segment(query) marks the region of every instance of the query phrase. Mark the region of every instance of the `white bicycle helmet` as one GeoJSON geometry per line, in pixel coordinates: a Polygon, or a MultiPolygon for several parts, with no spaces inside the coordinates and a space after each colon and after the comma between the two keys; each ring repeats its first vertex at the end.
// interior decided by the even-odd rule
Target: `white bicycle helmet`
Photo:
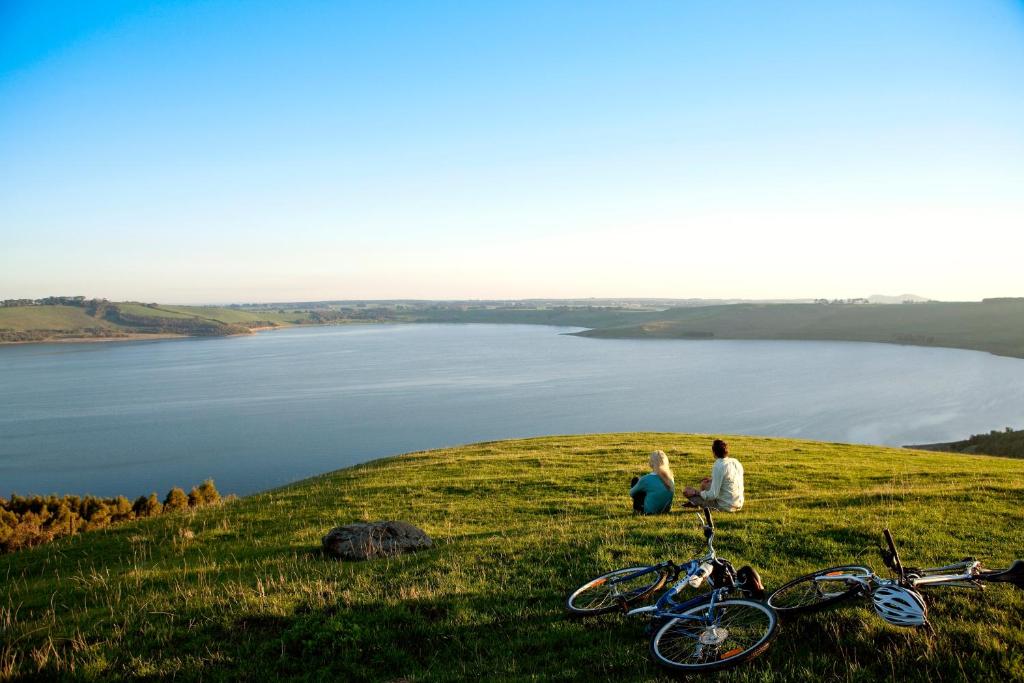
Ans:
{"type": "Polygon", "coordinates": [[[921,595],[914,590],[892,585],[877,588],[872,594],[872,599],[876,612],[887,622],[894,625],[908,627],[923,626],[927,621],[927,608],[921,595]]]}

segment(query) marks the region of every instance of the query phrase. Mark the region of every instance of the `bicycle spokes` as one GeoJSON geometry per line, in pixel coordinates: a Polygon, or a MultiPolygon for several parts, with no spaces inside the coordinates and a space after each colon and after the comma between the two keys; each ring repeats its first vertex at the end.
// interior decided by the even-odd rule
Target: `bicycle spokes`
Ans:
{"type": "Polygon", "coordinates": [[[764,638],[764,634],[771,624],[770,618],[767,613],[742,604],[732,605],[727,601],[710,608],[704,608],[701,614],[677,618],[660,637],[659,652],[664,657],[679,663],[703,664],[730,659],[752,647],[764,638]]]}

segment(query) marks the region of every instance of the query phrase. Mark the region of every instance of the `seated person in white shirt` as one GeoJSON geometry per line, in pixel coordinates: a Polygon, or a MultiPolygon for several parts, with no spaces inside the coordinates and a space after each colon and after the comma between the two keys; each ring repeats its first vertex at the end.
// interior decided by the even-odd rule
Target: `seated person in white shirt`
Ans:
{"type": "Polygon", "coordinates": [[[684,495],[688,501],[687,506],[699,507],[732,512],[740,510],[744,503],[744,471],[739,461],[729,456],[727,443],[717,438],[713,443],[712,448],[715,458],[711,477],[701,481],[699,490],[689,486],[684,489],[684,495]]]}

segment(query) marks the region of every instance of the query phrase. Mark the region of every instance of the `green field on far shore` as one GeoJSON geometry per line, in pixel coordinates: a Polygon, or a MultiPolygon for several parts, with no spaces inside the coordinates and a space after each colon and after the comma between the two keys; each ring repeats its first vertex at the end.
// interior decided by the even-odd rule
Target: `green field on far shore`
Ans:
{"type": "Polygon", "coordinates": [[[971,303],[934,302],[902,305],[864,304],[831,305],[821,304],[744,304],[672,309],[657,315],[655,319],[600,328],[582,332],[581,336],[606,338],[823,340],[875,342],[981,350],[1000,355],[1024,358],[1024,299],[997,302],[971,303]]]}
{"type": "Polygon", "coordinates": [[[278,310],[265,308],[255,309],[239,309],[224,307],[202,306],[160,306],[164,310],[215,320],[219,322],[243,324],[261,322],[269,322],[279,324],[287,324],[306,321],[305,311],[292,311],[283,313],[278,310]]]}
{"type": "Polygon", "coordinates": [[[221,336],[247,332],[249,328],[286,325],[309,322],[308,313],[300,310],[283,313],[279,310],[201,306],[166,306],[133,302],[110,302],[84,299],[77,305],[52,304],[0,306],[0,341],[17,342],[46,341],[69,339],[121,338],[131,336],[142,337],[146,335],[221,336]]]}
{"type": "Polygon", "coordinates": [[[50,330],[80,330],[92,327],[102,327],[116,330],[121,327],[111,322],[91,317],[82,307],[56,305],[54,306],[36,306],[0,307],[0,329],[9,329],[17,331],[50,330]]]}
{"type": "MultiPolygon", "coordinates": [[[[153,518],[57,541],[45,546],[0,557],[0,678],[263,680],[287,677],[311,680],[426,681],[667,680],[648,659],[642,620],[617,616],[580,622],[565,618],[565,594],[586,579],[616,567],[691,556],[702,547],[694,513],[677,509],[667,516],[632,517],[626,492],[630,476],[643,472],[649,451],[660,447],[670,454],[679,484],[696,480],[710,469],[709,436],[633,433],[527,439],[408,454],[333,472],[225,505],[153,518]],[[402,519],[424,528],[436,542],[432,550],[392,559],[340,564],[319,553],[320,538],[332,527],[354,521],[402,519]]],[[[908,564],[942,563],[973,555],[995,568],[1024,555],[1019,501],[1024,491],[1024,461],[770,438],[726,437],[746,470],[748,506],[737,514],[718,513],[716,546],[721,556],[759,568],[769,588],[812,569],[855,561],[885,571],[875,551],[883,527],[892,528],[908,564]]],[[[934,590],[928,604],[936,636],[886,625],[861,603],[787,622],[766,656],[725,676],[731,681],[1020,680],[1024,677],[1024,593],[1006,585],[984,591],[934,590]]]]}

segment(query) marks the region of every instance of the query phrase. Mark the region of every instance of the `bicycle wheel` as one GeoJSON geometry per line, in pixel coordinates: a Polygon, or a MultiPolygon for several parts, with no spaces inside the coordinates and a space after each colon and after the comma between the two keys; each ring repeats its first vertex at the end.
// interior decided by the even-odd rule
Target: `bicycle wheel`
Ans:
{"type": "Polygon", "coordinates": [[[783,585],[770,594],[767,601],[781,616],[818,610],[854,596],[861,589],[861,585],[847,579],[829,579],[834,575],[852,575],[867,578],[872,575],[871,569],[860,566],[849,565],[826,568],[797,578],[783,585]]]}
{"type": "Polygon", "coordinates": [[[577,616],[599,615],[623,609],[627,604],[642,600],[661,588],[668,577],[668,569],[651,566],[638,566],[615,570],[587,582],[572,592],[567,599],[567,608],[570,614],[577,616]]]}
{"type": "Polygon", "coordinates": [[[678,672],[708,672],[726,669],[751,660],[766,651],[777,634],[778,620],[774,610],[763,603],[744,599],[727,599],[714,604],[713,613],[709,602],[693,608],[666,622],[651,638],[651,655],[661,667],[678,672]]]}

